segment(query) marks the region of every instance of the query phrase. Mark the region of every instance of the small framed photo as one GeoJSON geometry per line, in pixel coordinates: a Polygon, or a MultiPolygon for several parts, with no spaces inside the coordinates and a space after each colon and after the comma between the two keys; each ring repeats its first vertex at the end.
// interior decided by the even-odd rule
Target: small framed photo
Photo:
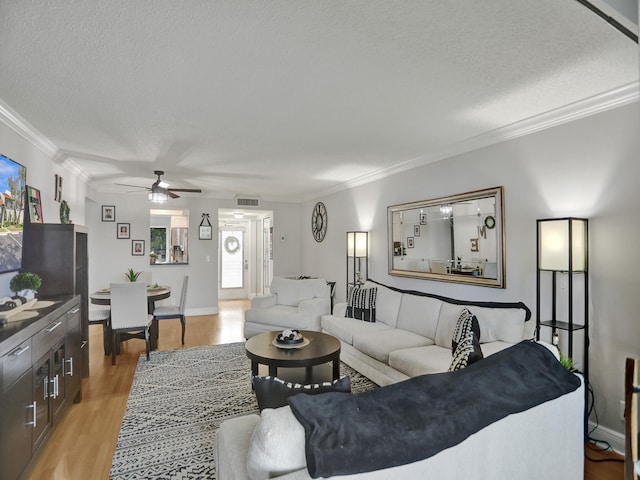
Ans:
{"type": "Polygon", "coordinates": [[[128,223],[118,223],[117,226],[117,238],[120,239],[129,239],[130,237],[130,224],[128,223]]]}
{"type": "Polygon", "coordinates": [[[420,236],[420,225],[414,225],[414,237],[420,236]]]}
{"type": "Polygon", "coordinates": [[[414,248],[414,238],[412,237],[407,237],[407,248],[414,248]]]}
{"type": "Polygon", "coordinates": [[[426,225],[427,223],[427,214],[425,213],[420,213],[419,216],[419,221],[420,225],[426,225]]]}
{"type": "Polygon", "coordinates": [[[145,241],[143,240],[132,240],[132,253],[130,253],[134,256],[144,256],[145,254],[145,241]]]}
{"type": "Polygon", "coordinates": [[[212,226],[210,225],[200,225],[199,228],[199,239],[202,240],[211,240],[212,238],[212,226]]]}
{"type": "Polygon", "coordinates": [[[102,205],[102,221],[105,222],[115,222],[115,206],[113,205],[102,205]]]}
{"type": "Polygon", "coordinates": [[[26,186],[28,205],[29,217],[31,223],[43,223],[42,208],[40,191],[38,189],[28,186],[26,186]]]}

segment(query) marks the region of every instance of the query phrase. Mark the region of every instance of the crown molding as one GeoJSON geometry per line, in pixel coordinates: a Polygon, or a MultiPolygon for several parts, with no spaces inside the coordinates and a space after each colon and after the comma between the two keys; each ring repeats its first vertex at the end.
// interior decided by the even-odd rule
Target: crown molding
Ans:
{"type": "MultiPolygon", "coordinates": [[[[640,82],[636,81],[613,90],[571,104],[459,142],[446,149],[427,155],[415,158],[390,167],[378,170],[304,198],[299,200],[308,201],[369,183],[412,169],[485,147],[500,143],[570,122],[638,101],[640,97],[640,82]]],[[[23,138],[41,151],[56,163],[61,165],[84,181],[89,182],[87,173],[65,153],[0,99],[0,120],[23,138]]]]}
{"type": "Polygon", "coordinates": [[[0,99],[0,120],[19,135],[46,155],[53,160],[63,154],[56,145],[43,135],[3,101],[0,99]]]}
{"type": "Polygon", "coordinates": [[[86,173],[77,163],[72,160],[56,145],[23,118],[3,101],[0,98],[0,121],[6,125],[24,139],[43,153],[55,163],[59,164],[84,181],[88,181],[88,177],[86,173]]]}
{"type": "Polygon", "coordinates": [[[618,88],[574,103],[554,110],[519,121],[507,126],[458,142],[450,147],[432,154],[415,158],[387,168],[381,169],[371,173],[340,184],[304,200],[309,201],[347,189],[359,186],[394,175],[399,173],[475,150],[500,143],[574,121],[612,109],[636,102],[640,99],[640,82],[636,81],[618,88]]]}

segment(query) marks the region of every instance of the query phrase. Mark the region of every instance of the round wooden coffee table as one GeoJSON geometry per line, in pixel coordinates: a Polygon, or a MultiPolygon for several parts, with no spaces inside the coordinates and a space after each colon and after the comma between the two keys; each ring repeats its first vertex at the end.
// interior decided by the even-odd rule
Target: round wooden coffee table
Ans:
{"type": "Polygon", "coordinates": [[[248,339],[245,344],[246,354],[251,360],[252,375],[258,375],[258,364],[268,365],[269,376],[277,376],[278,367],[292,368],[305,366],[307,383],[311,382],[313,366],[325,363],[332,362],[332,376],[334,380],[339,379],[340,360],[340,341],[333,336],[320,332],[304,330],[300,332],[304,338],[309,340],[309,344],[300,348],[280,348],[273,345],[273,340],[280,331],[268,332],[256,335],[248,339]]]}

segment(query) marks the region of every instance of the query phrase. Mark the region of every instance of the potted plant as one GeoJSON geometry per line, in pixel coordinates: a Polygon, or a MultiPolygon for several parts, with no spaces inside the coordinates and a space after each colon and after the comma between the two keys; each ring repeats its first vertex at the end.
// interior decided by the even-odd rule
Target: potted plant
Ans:
{"type": "Polygon", "coordinates": [[[19,293],[23,293],[22,297],[29,298],[35,298],[35,296],[42,283],[41,277],[36,274],[28,272],[22,272],[14,276],[10,281],[10,288],[17,297],[19,293]]]}
{"type": "Polygon", "coordinates": [[[559,360],[561,365],[571,372],[577,372],[574,362],[572,358],[564,355],[562,351],[559,351],[559,360]]]}
{"type": "Polygon", "coordinates": [[[150,262],[151,264],[155,264],[157,260],[158,255],[154,252],[152,251],[150,254],[150,262]]]}
{"type": "Polygon", "coordinates": [[[127,272],[125,274],[126,279],[130,282],[136,282],[141,272],[135,272],[133,268],[129,268],[127,272]]]}

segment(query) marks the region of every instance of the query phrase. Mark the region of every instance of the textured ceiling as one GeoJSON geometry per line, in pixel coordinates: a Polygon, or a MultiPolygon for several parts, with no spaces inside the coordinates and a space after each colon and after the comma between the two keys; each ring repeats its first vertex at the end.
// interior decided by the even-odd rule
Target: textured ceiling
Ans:
{"type": "Polygon", "coordinates": [[[404,165],[430,162],[467,141],[548,112],[614,91],[638,89],[638,45],[573,0],[487,0],[482,2],[429,0],[267,1],[228,0],[0,1],[0,100],[61,150],[57,158],[80,168],[97,191],[124,191],[114,183],[150,186],[155,168],[163,170],[172,187],[202,188],[206,196],[228,198],[241,194],[296,201],[338,189],[347,182],[358,183],[404,165]]]}

